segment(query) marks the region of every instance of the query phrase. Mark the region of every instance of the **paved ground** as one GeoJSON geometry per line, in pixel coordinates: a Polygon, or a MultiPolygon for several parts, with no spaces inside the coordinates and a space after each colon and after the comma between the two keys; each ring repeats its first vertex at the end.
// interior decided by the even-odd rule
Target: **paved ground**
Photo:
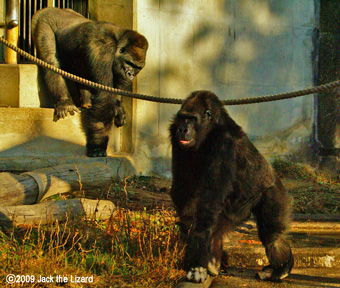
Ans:
{"type": "Polygon", "coordinates": [[[212,281],[211,285],[187,284],[180,286],[180,288],[220,288],[224,287],[233,288],[245,287],[249,288],[254,287],[268,288],[275,287],[324,287],[340,287],[340,223],[338,218],[330,219],[319,217],[315,219],[299,217],[299,215],[295,215],[295,220],[292,224],[292,228],[289,236],[295,261],[295,265],[289,277],[279,283],[266,282],[256,279],[256,272],[261,270],[262,267],[268,264],[263,247],[257,236],[256,226],[253,221],[249,221],[242,226],[229,237],[225,243],[224,248],[226,252],[223,261],[226,266],[222,273],[212,281]]]}
{"type": "MultiPolygon", "coordinates": [[[[300,219],[296,215],[289,236],[295,261],[294,268],[340,268],[340,221],[322,221],[322,218],[315,221],[300,219]]],[[[226,252],[224,259],[224,263],[230,267],[246,268],[251,267],[259,268],[268,265],[264,249],[257,236],[256,224],[250,220],[234,232],[225,243],[224,248],[226,252]]]]}
{"type": "Polygon", "coordinates": [[[254,288],[292,288],[319,287],[317,288],[340,287],[340,268],[302,268],[293,269],[289,277],[279,283],[266,282],[256,279],[255,275],[260,269],[230,268],[222,272],[220,276],[213,279],[211,285],[193,284],[187,283],[177,287],[180,288],[208,288],[206,287],[215,288],[241,288],[239,287],[254,288]]]}
{"type": "Polygon", "coordinates": [[[259,269],[254,270],[254,269],[230,268],[212,282],[211,288],[220,288],[224,287],[233,288],[248,287],[246,288],[257,287],[265,288],[278,287],[282,288],[289,287],[293,288],[312,287],[340,287],[340,268],[302,268],[293,269],[291,275],[280,283],[275,283],[260,281],[254,277],[256,273],[259,269]]]}

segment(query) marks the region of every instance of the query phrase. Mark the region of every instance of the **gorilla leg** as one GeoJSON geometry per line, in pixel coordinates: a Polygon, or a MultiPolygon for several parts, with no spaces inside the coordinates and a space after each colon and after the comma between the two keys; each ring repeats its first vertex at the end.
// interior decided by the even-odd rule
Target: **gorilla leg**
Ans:
{"type": "Polygon", "coordinates": [[[277,187],[269,188],[264,192],[262,201],[254,212],[257,218],[257,225],[260,239],[265,247],[267,255],[270,265],[263,268],[262,272],[258,273],[259,278],[263,280],[279,281],[288,276],[293,266],[294,261],[290,246],[285,236],[285,233],[290,223],[290,212],[292,199],[289,194],[287,194],[283,187],[280,185],[277,187]]]}
{"type": "Polygon", "coordinates": [[[204,282],[208,277],[208,275],[217,276],[220,272],[223,247],[223,238],[227,231],[229,231],[231,227],[223,216],[220,216],[212,230],[206,230],[203,232],[195,232],[191,241],[188,241],[185,263],[185,267],[188,272],[186,277],[188,281],[197,282],[204,282]]]}
{"type": "Polygon", "coordinates": [[[90,157],[106,157],[107,155],[106,151],[108,142],[108,135],[112,125],[112,122],[106,124],[100,121],[93,117],[88,109],[84,109],[81,114],[82,118],[82,123],[84,131],[86,135],[86,141],[87,139],[86,148],[86,155],[90,157]]]}
{"type": "Polygon", "coordinates": [[[207,269],[209,274],[213,276],[217,276],[219,274],[221,265],[222,251],[222,246],[223,248],[222,241],[223,239],[221,233],[217,233],[217,234],[213,236],[210,242],[210,246],[208,258],[208,262],[207,269]]]}

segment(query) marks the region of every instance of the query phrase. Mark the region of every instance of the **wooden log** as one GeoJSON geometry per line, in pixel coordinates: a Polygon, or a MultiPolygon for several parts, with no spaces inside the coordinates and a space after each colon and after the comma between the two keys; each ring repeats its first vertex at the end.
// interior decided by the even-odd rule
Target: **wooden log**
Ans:
{"type": "Polygon", "coordinates": [[[0,174],[0,206],[6,206],[28,204],[33,204],[37,203],[41,200],[53,195],[60,193],[64,193],[72,191],[91,190],[106,187],[112,182],[112,172],[110,168],[102,163],[94,163],[90,164],[68,164],[40,169],[18,175],[5,172],[0,174]]]}
{"type": "Polygon", "coordinates": [[[33,205],[6,206],[0,207],[0,223],[5,226],[12,225],[25,225],[29,224],[36,225],[43,225],[57,221],[61,222],[68,219],[70,220],[76,217],[86,217],[86,219],[106,220],[116,213],[116,209],[114,204],[108,200],[71,199],[70,199],[68,200],[48,201],[33,205]]]}

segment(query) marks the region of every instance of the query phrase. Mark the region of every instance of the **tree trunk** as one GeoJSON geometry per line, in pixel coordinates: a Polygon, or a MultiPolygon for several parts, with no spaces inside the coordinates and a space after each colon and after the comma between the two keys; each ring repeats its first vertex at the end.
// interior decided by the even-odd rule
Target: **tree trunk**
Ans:
{"type": "Polygon", "coordinates": [[[61,222],[75,218],[84,216],[88,219],[106,220],[116,213],[115,205],[111,201],[107,200],[72,199],[68,200],[48,201],[33,205],[8,206],[0,207],[0,221],[1,225],[25,225],[29,224],[36,225],[38,224],[43,225],[57,221],[61,222]]]}
{"type": "Polygon", "coordinates": [[[13,174],[6,172],[0,174],[0,206],[4,206],[28,204],[33,204],[37,203],[41,200],[53,195],[60,193],[64,193],[72,191],[76,191],[89,190],[108,187],[112,181],[112,172],[109,167],[101,163],[94,163],[92,164],[68,164],[52,167],[40,169],[18,175],[13,174]]]}

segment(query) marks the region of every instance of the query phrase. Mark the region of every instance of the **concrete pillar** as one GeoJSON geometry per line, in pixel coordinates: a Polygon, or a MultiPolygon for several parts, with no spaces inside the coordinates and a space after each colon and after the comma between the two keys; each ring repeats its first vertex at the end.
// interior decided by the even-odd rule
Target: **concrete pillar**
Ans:
{"type": "MultiPolygon", "coordinates": [[[[10,42],[12,44],[16,46],[17,46],[18,40],[18,26],[10,29],[7,28],[6,31],[6,40],[10,42]]],[[[17,53],[13,50],[7,47],[5,49],[5,63],[8,64],[17,64],[17,53]]]]}

